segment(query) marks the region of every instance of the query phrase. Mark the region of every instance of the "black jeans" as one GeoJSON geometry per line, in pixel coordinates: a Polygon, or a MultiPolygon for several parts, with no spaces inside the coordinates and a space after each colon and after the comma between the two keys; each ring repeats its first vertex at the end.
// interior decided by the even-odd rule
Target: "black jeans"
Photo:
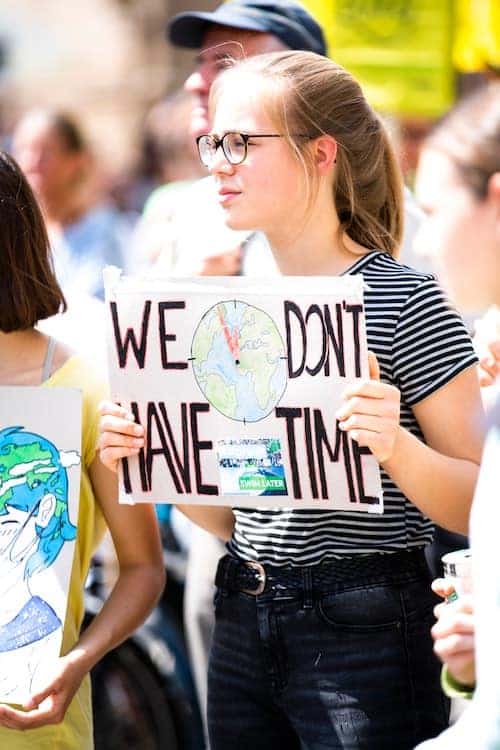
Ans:
{"type": "Polygon", "coordinates": [[[240,589],[258,588],[258,580],[244,564],[226,556],[218,565],[215,630],[209,666],[208,697],[209,736],[212,750],[409,750],[422,740],[436,735],[447,726],[449,705],[440,688],[440,666],[433,653],[430,629],[434,621],[432,610],[436,602],[422,551],[365,557],[318,566],[291,568],[265,567],[267,578],[264,590],[256,596],[240,589]]]}

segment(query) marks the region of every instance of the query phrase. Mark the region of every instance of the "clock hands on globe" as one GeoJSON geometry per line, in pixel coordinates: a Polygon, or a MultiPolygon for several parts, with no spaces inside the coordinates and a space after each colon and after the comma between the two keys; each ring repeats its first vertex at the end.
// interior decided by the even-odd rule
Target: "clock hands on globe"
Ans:
{"type": "Polygon", "coordinates": [[[224,317],[224,309],[222,305],[219,305],[217,309],[219,321],[230,352],[234,359],[235,365],[240,365],[239,335],[239,330],[236,326],[232,332],[229,330],[229,326],[224,317]]]}

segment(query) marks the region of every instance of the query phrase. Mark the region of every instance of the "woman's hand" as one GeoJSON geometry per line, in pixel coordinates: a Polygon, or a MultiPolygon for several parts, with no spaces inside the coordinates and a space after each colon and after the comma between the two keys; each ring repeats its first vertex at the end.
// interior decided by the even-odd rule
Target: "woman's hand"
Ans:
{"type": "Polygon", "coordinates": [[[500,374],[500,311],[498,307],[492,307],[479,319],[475,323],[475,331],[473,341],[479,360],[479,380],[482,387],[488,387],[496,383],[500,374]]]}
{"type": "Polygon", "coordinates": [[[381,382],[378,363],[375,355],[369,351],[369,364],[370,380],[362,381],[346,389],[343,395],[346,402],[338,411],[336,415],[340,429],[347,431],[352,439],[356,441],[359,445],[368,447],[380,463],[388,460],[393,454],[399,430],[400,406],[400,391],[395,387],[381,382]]]}
{"type": "Polygon", "coordinates": [[[498,382],[498,378],[500,374],[500,339],[489,342],[487,347],[488,351],[480,356],[479,367],[479,380],[481,387],[485,388],[494,385],[498,382]]]}
{"type": "Polygon", "coordinates": [[[110,401],[102,401],[99,407],[101,416],[99,428],[100,432],[99,446],[101,463],[112,471],[117,472],[119,460],[125,457],[129,457],[138,454],[140,449],[144,446],[144,428],[134,421],[134,416],[121,406],[110,401]]]}
{"type": "Polygon", "coordinates": [[[237,246],[203,258],[200,263],[200,267],[196,275],[207,276],[231,276],[241,274],[242,257],[243,257],[241,244],[237,246]]]}
{"type": "MultiPolygon", "coordinates": [[[[444,602],[436,606],[434,611],[437,621],[431,630],[431,634],[434,640],[434,651],[440,659],[447,667],[450,674],[457,682],[465,686],[472,687],[475,683],[475,635],[473,598],[465,593],[452,602],[444,602]]],[[[433,591],[443,597],[448,597],[453,591],[453,587],[443,579],[436,579],[432,585],[433,591]]]]}
{"type": "Polygon", "coordinates": [[[55,667],[44,687],[38,690],[24,706],[24,710],[16,709],[7,705],[0,705],[0,725],[18,730],[36,729],[43,726],[57,724],[63,721],[67,710],[84,677],[88,670],[81,664],[78,656],[71,652],[57,660],[55,667]]]}

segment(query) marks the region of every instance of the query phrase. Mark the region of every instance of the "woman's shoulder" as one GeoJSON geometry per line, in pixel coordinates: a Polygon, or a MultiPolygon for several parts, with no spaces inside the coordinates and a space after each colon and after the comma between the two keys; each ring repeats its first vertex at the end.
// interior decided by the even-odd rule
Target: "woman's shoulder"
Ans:
{"type": "Polygon", "coordinates": [[[93,362],[78,353],[73,351],[63,344],[58,344],[54,356],[54,366],[51,375],[46,382],[47,386],[71,387],[80,389],[86,398],[93,400],[101,400],[107,396],[108,390],[105,373],[101,371],[93,362]]]}
{"type": "Polygon", "coordinates": [[[388,253],[375,251],[361,259],[354,272],[362,274],[365,284],[365,299],[375,305],[388,304],[394,305],[400,310],[407,304],[411,304],[412,300],[418,301],[421,296],[434,300],[439,300],[441,304],[449,305],[442,289],[434,274],[411,267],[388,253]]]}
{"type": "Polygon", "coordinates": [[[407,264],[403,260],[383,251],[373,251],[361,259],[361,266],[360,270],[364,272],[371,272],[376,275],[398,277],[407,282],[413,281],[417,285],[422,282],[429,281],[436,282],[436,276],[427,270],[423,270],[407,264]]]}

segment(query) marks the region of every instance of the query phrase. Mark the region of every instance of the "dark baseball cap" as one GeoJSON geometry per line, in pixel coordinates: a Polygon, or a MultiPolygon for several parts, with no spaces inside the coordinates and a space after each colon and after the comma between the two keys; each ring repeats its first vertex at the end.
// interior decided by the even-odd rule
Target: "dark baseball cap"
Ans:
{"type": "Polygon", "coordinates": [[[326,45],[322,29],[318,23],[302,5],[292,0],[232,0],[223,3],[211,12],[182,12],[172,18],[167,29],[167,36],[174,45],[196,49],[201,47],[204,34],[209,26],[214,25],[232,27],[244,30],[271,33],[291,49],[311,51],[326,56],[326,45]]]}

